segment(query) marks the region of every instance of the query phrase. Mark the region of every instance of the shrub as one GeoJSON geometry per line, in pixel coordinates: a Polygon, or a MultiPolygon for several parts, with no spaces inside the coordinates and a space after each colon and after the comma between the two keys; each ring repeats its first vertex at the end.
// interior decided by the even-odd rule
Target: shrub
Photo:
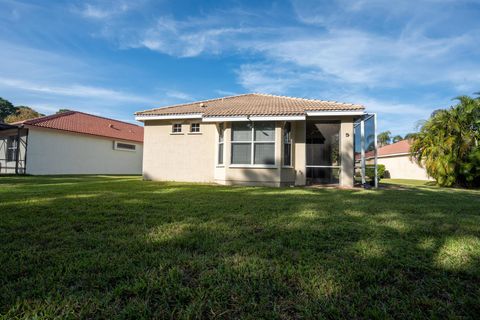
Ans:
{"type": "MultiPolygon", "coordinates": [[[[385,165],[381,164],[377,164],[377,171],[378,179],[379,181],[385,177],[385,165]]],[[[374,177],[374,166],[367,166],[366,169],[366,176],[372,179],[373,181],[374,177]]]]}

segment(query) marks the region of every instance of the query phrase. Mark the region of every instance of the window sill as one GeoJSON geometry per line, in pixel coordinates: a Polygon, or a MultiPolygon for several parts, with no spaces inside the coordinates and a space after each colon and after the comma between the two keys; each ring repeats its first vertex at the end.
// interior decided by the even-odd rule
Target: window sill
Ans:
{"type": "Polygon", "coordinates": [[[292,166],[282,166],[282,168],[289,169],[294,169],[294,167],[292,166]]]}
{"type": "Polygon", "coordinates": [[[184,135],[184,133],[180,132],[170,132],[170,135],[184,135]]]}
{"type": "Polygon", "coordinates": [[[186,134],[190,135],[201,135],[204,133],[200,132],[190,132],[186,134]]]}
{"type": "Polygon", "coordinates": [[[258,169],[277,169],[278,167],[274,165],[256,165],[238,164],[232,164],[228,167],[231,168],[241,168],[258,169]]]}

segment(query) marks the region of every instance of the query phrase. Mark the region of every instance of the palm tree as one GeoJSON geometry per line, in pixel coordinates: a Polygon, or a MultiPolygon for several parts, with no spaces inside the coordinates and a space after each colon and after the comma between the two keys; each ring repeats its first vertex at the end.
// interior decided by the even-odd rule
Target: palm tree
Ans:
{"type": "Polygon", "coordinates": [[[417,133],[408,133],[404,136],[404,140],[409,140],[414,138],[416,134],[417,133]]]}
{"type": "Polygon", "coordinates": [[[480,98],[473,98],[466,96],[457,97],[458,104],[446,110],[436,110],[432,117],[424,123],[419,132],[414,137],[411,148],[412,157],[421,165],[425,167],[428,174],[436,180],[439,185],[446,186],[460,185],[465,186],[480,186],[480,98]]]}
{"type": "Polygon", "coordinates": [[[394,143],[404,140],[402,136],[398,135],[397,135],[392,138],[392,142],[394,143]]]}
{"type": "Polygon", "coordinates": [[[389,131],[385,131],[380,133],[377,135],[377,141],[379,145],[379,147],[386,146],[384,145],[390,144],[391,138],[391,132],[389,131]]]}

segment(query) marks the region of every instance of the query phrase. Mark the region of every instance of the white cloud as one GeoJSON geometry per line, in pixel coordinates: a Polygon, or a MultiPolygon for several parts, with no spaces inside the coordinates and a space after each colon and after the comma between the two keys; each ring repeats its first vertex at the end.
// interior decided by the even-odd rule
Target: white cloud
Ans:
{"type": "Polygon", "coordinates": [[[143,47],[173,56],[184,57],[194,57],[204,53],[217,54],[226,50],[226,47],[232,47],[232,41],[241,35],[247,34],[253,31],[251,28],[234,28],[222,27],[217,25],[209,26],[208,20],[196,20],[178,21],[168,17],[159,17],[154,25],[144,30],[138,30],[136,35],[125,37],[127,41],[121,44],[127,47],[143,47]]]}
{"type": "MultiPolygon", "coordinates": [[[[449,84],[458,88],[465,88],[463,79],[467,78],[475,83],[479,82],[471,73],[480,73],[480,65],[457,57],[470,53],[480,53],[477,46],[479,35],[475,30],[454,35],[434,36],[426,35],[423,24],[409,22],[401,32],[379,34],[330,21],[321,28],[305,26],[252,27],[248,17],[241,21],[236,16],[221,14],[178,20],[168,16],[159,17],[151,26],[132,28],[113,24],[104,30],[104,36],[115,40],[124,48],[145,48],[180,58],[195,57],[202,55],[236,54],[240,53],[247,56],[253,54],[263,57],[266,61],[277,65],[288,64],[292,68],[302,68],[321,77],[328,75],[331,81],[345,85],[362,85],[370,87],[395,87],[406,85],[425,85],[439,83],[449,84]]],[[[269,76],[260,79],[260,74],[254,70],[244,67],[239,73],[240,83],[249,89],[257,79],[266,81],[264,87],[271,91],[278,91],[296,81],[269,76]]],[[[382,6],[382,10],[388,10],[387,6],[377,1],[364,1],[348,7],[343,12],[345,16],[375,6],[382,6]]],[[[333,5],[331,16],[336,18],[339,8],[333,5]]],[[[402,4],[402,12],[407,10],[408,6],[402,4]]]]}
{"type": "Polygon", "coordinates": [[[277,94],[284,92],[289,88],[297,81],[295,78],[289,77],[285,74],[286,70],[281,70],[285,73],[279,72],[280,70],[263,65],[246,64],[241,66],[237,72],[239,83],[249,91],[254,92],[277,94]]]}
{"type": "Polygon", "coordinates": [[[37,83],[15,79],[10,79],[0,78],[0,86],[6,86],[27,91],[37,92],[46,94],[78,97],[112,100],[130,102],[145,102],[150,103],[153,101],[144,97],[105,88],[74,84],[66,86],[53,86],[49,84],[45,84],[37,83]]]}
{"type": "Polygon", "coordinates": [[[87,18],[96,19],[103,19],[127,12],[131,7],[127,2],[120,1],[116,1],[112,3],[94,4],[90,3],[86,3],[80,8],[74,9],[77,11],[83,16],[87,18]]]}
{"type": "Polygon", "coordinates": [[[189,101],[193,101],[196,99],[187,93],[176,90],[168,90],[167,89],[166,94],[167,97],[179,100],[189,101]]]}

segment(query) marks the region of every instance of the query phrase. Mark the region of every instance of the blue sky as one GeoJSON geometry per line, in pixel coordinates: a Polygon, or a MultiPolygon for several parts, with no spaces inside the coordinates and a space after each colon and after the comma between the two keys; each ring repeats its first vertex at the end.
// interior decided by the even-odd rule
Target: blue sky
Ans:
{"type": "Polygon", "coordinates": [[[380,130],[390,130],[396,135],[413,131],[418,120],[426,119],[433,110],[451,105],[453,97],[480,91],[480,0],[450,0],[382,1],[378,0],[288,1],[94,1],[26,1],[0,0],[0,96],[18,105],[28,105],[48,114],[63,107],[133,122],[133,112],[164,105],[250,92],[258,92],[364,104],[369,111],[378,113],[380,130]]]}

